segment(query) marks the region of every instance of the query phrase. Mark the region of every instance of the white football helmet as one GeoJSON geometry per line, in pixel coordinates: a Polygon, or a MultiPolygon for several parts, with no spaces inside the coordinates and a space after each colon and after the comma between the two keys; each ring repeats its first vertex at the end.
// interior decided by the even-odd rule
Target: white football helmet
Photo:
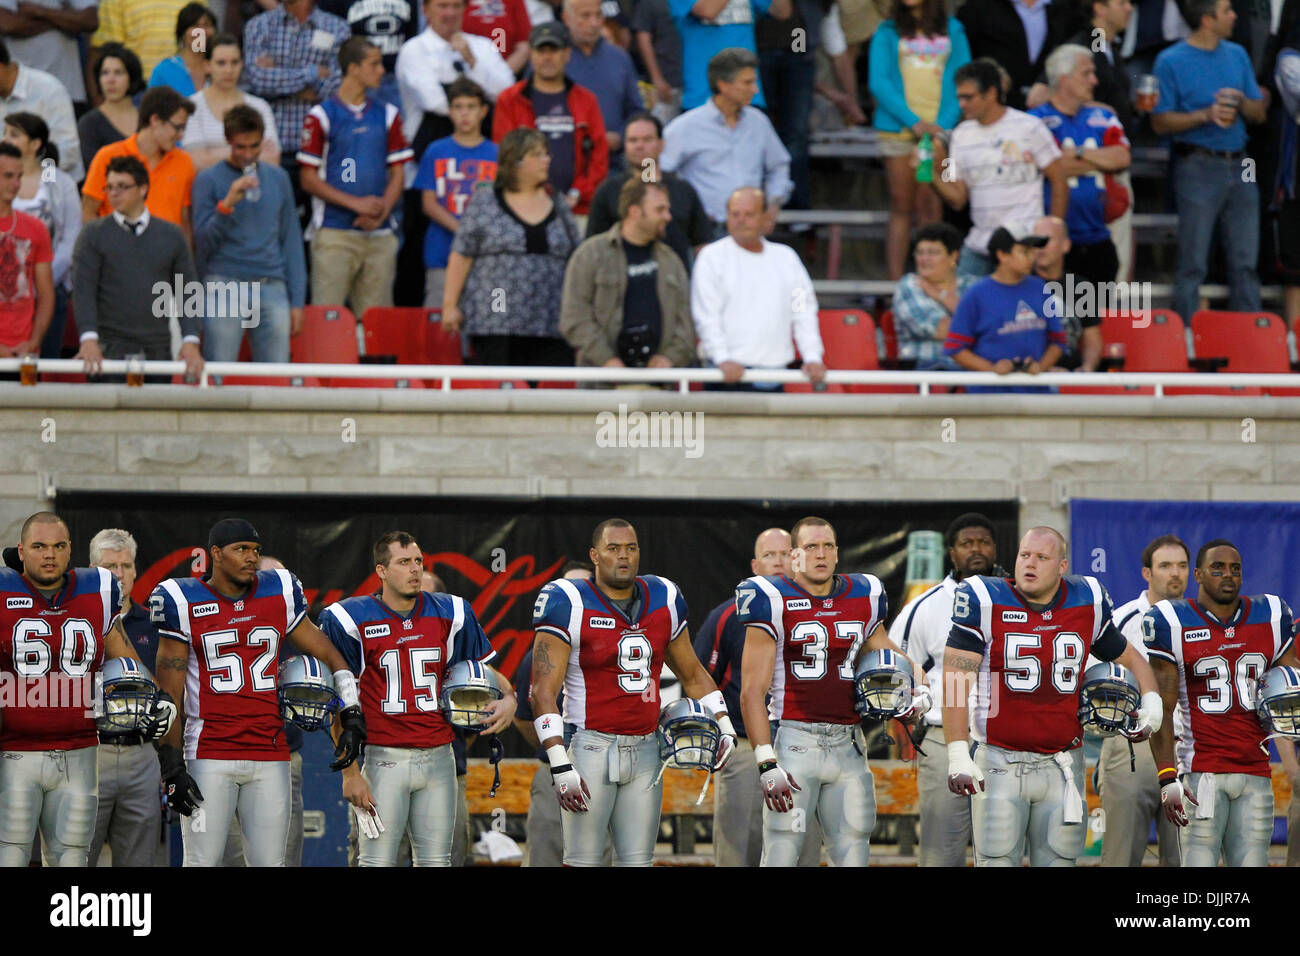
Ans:
{"type": "Polygon", "coordinates": [[[1268,734],[1300,739],[1300,669],[1284,665],[1271,668],[1260,678],[1257,689],[1257,714],[1262,725],[1268,734]]]}
{"type": "Polygon", "coordinates": [[[1137,727],[1142,695],[1134,675],[1127,668],[1113,662],[1095,664],[1084,672],[1081,684],[1078,717],[1083,728],[1101,737],[1133,732],[1137,727]]]}
{"type": "Polygon", "coordinates": [[[656,783],[666,767],[702,770],[706,771],[707,776],[696,805],[702,803],[708,789],[722,739],[722,733],[718,722],[701,701],[686,696],[665,704],[662,708],[657,729],[661,767],[656,783]]]}
{"type": "Polygon", "coordinates": [[[869,652],[863,657],[857,668],[854,679],[855,709],[864,716],[877,720],[889,720],[909,712],[913,706],[914,671],[911,659],[889,648],[869,652]]]}
{"type": "Polygon", "coordinates": [[[336,692],[333,674],[322,662],[312,656],[303,655],[286,658],[280,663],[277,684],[277,694],[280,710],[284,719],[307,731],[319,730],[327,726],[330,716],[341,708],[342,702],[336,692]]]}
{"type": "Polygon", "coordinates": [[[117,657],[105,660],[99,672],[97,682],[100,695],[99,705],[96,709],[96,726],[101,733],[111,737],[138,734],[149,735],[159,694],[155,681],[138,661],[129,657],[117,657]]]}
{"type": "Polygon", "coordinates": [[[485,711],[486,706],[504,697],[495,672],[478,661],[462,660],[453,665],[444,676],[440,697],[440,707],[449,723],[466,731],[481,732],[488,727],[485,711]]]}

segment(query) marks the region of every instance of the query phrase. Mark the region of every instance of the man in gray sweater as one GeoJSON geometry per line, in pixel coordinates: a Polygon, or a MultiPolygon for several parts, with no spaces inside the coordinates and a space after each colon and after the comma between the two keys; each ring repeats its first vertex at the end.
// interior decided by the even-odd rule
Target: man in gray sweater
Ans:
{"type": "Polygon", "coordinates": [[[106,190],[113,213],[83,225],[73,255],[73,303],[81,344],[77,357],[83,359],[88,375],[99,375],[103,358],[118,359],[142,352],[147,360],[166,360],[172,358],[168,316],[177,314],[183,339],[178,358],[186,363],[187,377],[197,376],[204,365],[199,347],[203,309],[190,307],[192,295],[178,296],[178,291],[198,289],[192,257],[183,233],[177,226],[151,216],[144,205],[149,185],[148,171],[137,157],[123,156],[112,159],[107,167],[106,190]]]}

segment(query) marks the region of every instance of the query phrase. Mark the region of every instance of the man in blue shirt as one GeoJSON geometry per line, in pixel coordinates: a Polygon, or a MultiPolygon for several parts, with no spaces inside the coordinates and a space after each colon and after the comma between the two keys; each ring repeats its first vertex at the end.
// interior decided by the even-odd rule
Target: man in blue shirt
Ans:
{"type": "Polygon", "coordinates": [[[249,331],[253,361],[289,362],[289,338],[302,328],[307,287],[305,255],[290,177],[281,167],[257,161],[264,137],[264,121],[256,109],[243,103],[231,108],[224,119],[224,131],[232,152],[227,160],[200,172],[193,186],[194,226],[199,275],[204,282],[235,282],[255,284],[257,308],[252,320],[233,315],[205,316],[203,349],[206,361],[237,361],[245,329],[249,331]]]}
{"type": "Polygon", "coordinates": [[[1033,235],[1021,224],[1007,224],[996,229],[989,241],[988,253],[998,263],[993,273],[972,285],[962,297],[953,316],[944,350],[963,368],[975,371],[992,371],[1003,375],[1020,369],[1034,375],[1051,369],[1062,356],[1066,340],[1060,317],[1061,310],[1045,291],[1043,280],[1032,274],[1034,251],[1048,244],[1047,236],[1033,235]]]}
{"type": "MultiPolygon", "coordinates": [[[[683,89],[682,110],[690,110],[706,102],[712,89],[707,80],[707,66],[715,55],[724,49],[736,47],[756,53],[755,21],[766,13],[778,20],[790,19],[793,0],[669,0],[670,11],[681,35],[683,56],[683,89]]],[[[754,98],[754,105],[761,108],[766,106],[762,93],[758,91],[754,98]]]]}
{"type": "Polygon", "coordinates": [[[1261,308],[1257,267],[1259,228],[1258,197],[1252,163],[1245,155],[1245,121],[1263,123],[1268,103],[1258,86],[1245,48],[1228,40],[1237,19],[1229,0],[1187,0],[1184,10],[1196,29],[1188,38],[1163,51],[1156,59],[1155,74],[1159,81],[1159,99],[1150,119],[1155,133],[1171,136],[1175,156],[1174,189],[1179,222],[1178,253],[1172,305],[1186,321],[1197,310],[1200,284],[1204,278],[1217,222],[1227,264],[1231,311],[1252,311],[1261,308]]]}
{"type": "Polygon", "coordinates": [[[628,52],[601,36],[605,20],[600,0],[566,0],[563,13],[564,22],[570,32],[572,43],[571,53],[565,72],[574,82],[591,90],[596,96],[604,123],[610,151],[611,170],[621,170],[623,163],[621,132],[630,116],[645,108],[638,87],[637,73],[628,52]]]}

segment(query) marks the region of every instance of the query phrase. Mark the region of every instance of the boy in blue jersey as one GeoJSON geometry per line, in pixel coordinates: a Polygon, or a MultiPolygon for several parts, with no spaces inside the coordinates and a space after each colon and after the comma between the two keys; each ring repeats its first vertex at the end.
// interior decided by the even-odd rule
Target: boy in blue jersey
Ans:
{"type": "Polygon", "coordinates": [[[341,46],[338,57],[344,74],[338,93],[312,108],[303,125],[302,145],[298,153],[303,191],[313,196],[313,214],[307,237],[312,241],[312,303],[350,306],[359,317],[370,306],[391,307],[398,243],[393,212],[404,187],[403,167],[414,155],[403,136],[399,110],[376,95],[384,73],[381,50],[364,38],[352,37],[341,46]]]}
{"type": "Polygon", "coordinates": [[[467,77],[461,76],[448,87],[449,114],[454,130],[453,135],[432,141],[421,159],[413,187],[422,191],[422,209],[430,220],[423,248],[426,276],[424,304],[426,308],[441,308],[446,269],[453,238],[464,210],[478,184],[496,180],[498,145],[483,136],[481,127],[490,105],[482,88],[467,77]]]}
{"type": "Polygon", "coordinates": [[[998,263],[993,273],[972,285],[959,301],[943,350],[965,369],[1006,374],[1019,369],[1033,374],[1050,370],[1062,356],[1066,340],[1058,307],[1050,306],[1043,280],[1032,274],[1034,251],[1048,244],[1047,236],[1034,235],[1022,224],[1009,224],[997,228],[988,242],[988,253],[998,263]]]}

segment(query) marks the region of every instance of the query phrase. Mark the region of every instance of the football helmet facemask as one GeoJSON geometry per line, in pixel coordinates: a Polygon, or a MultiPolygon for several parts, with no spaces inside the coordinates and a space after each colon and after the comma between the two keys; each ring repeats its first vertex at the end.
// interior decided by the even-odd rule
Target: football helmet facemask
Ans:
{"type": "Polygon", "coordinates": [[[448,722],[463,730],[471,732],[483,732],[490,722],[484,709],[490,704],[505,697],[494,671],[478,661],[463,660],[453,664],[444,677],[440,697],[440,708],[448,722]]]}
{"type": "Polygon", "coordinates": [[[1260,678],[1257,689],[1256,710],[1261,724],[1270,735],[1300,739],[1300,669],[1284,665],[1271,668],[1260,678]]]}
{"type": "Polygon", "coordinates": [[[340,709],[342,702],[336,692],[333,674],[322,662],[312,656],[302,655],[286,658],[280,663],[277,684],[277,694],[280,711],[283,718],[308,732],[326,728],[331,715],[340,709]]]}
{"type": "Polygon", "coordinates": [[[658,740],[661,763],[660,776],[665,768],[704,770],[707,776],[697,804],[702,803],[708,789],[722,739],[722,732],[718,722],[700,700],[684,697],[664,705],[661,711],[656,733],[658,740]]]}
{"type": "Polygon", "coordinates": [[[1078,717],[1084,729],[1100,737],[1106,737],[1133,732],[1137,727],[1142,695],[1134,675],[1127,668],[1113,662],[1095,664],[1084,672],[1081,684],[1078,717]]]}
{"type": "Polygon", "coordinates": [[[911,659],[889,648],[869,652],[861,660],[856,670],[854,681],[855,709],[864,716],[877,720],[889,720],[911,711],[913,704],[914,672],[911,659]]]}
{"type": "Polygon", "coordinates": [[[159,695],[158,687],[148,672],[137,660],[127,657],[117,657],[105,660],[98,674],[100,705],[96,710],[96,727],[102,733],[109,736],[122,736],[136,734],[149,736],[159,695]]]}

